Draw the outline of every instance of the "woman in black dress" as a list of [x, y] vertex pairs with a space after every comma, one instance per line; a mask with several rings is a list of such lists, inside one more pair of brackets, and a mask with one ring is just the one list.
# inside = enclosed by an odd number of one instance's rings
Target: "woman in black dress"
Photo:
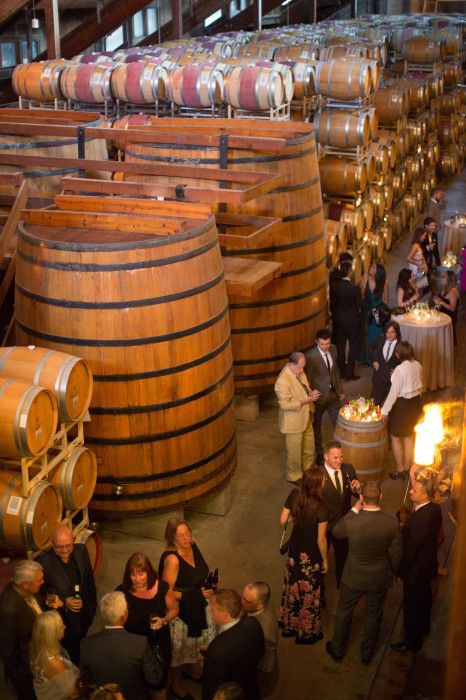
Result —
[[162, 554], [159, 565], [159, 576], [168, 584], [179, 604], [179, 616], [172, 621], [170, 628], [172, 643], [172, 658], [170, 678], [170, 690], [175, 697], [192, 700], [192, 696], [187, 693], [182, 683], [182, 675], [198, 680], [200, 676], [201, 650], [209, 645], [216, 633], [215, 624], [212, 620], [207, 600], [212, 594], [212, 590], [204, 587], [209, 571], [208, 567], [192, 536], [190, 527], [184, 520], [175, 517], [169, 519], [165, 532], [165, 537], [167, 548]]
[[403, 268], [399, 273], [396, 287], [397, 299], [397, 306], [403, 308], [416, 302], [423, 296], [415, 289], [415, 277], [413, 272], [407, 268]]
[[453, 270], [449, 270], [442, 272], [441, 278], [442, 286], [439, 296], [433, 296], [433, 302], [439, 307], [440, 311], [448, 315], [452, 319], [452, 323], [454, 346], [457, 347], [457, 338], [456, 329], [458, 306], [460, 296], [458, 290], [456, 274]]
[[384, 331], [384, 335], [375, 338], [369, 346], [369, 354], [371, 363], [373, 368], [372, 381], [373, 385], [372, 392], [372, 397], [376, 405], [382, 406], [391, 388], [391, 373], [399, 363], [395, 350], [397, 342], [401, 340], [401, 336], [399, 324], [394, 321], [389, 321], [385, 326]]
[[322, 490], [326, 476], [322, 469], [314, 467], [304, 472], [300, 489], [294, 489], [289, 495], [280, 516], [280, 522], [283, 527], [289, 520], [293, 522], [279, 616], [279, 625], [282, 629], [282, 636], [295, 637], [296, 644], [313, 644], [323, 638], [320, 614], [321, 585], [322, 575], [328, 571], [326, 534], [328, 518], [327, 511], [322, 501]]
[[130, 633], [147, 636], [151, 646], [156, 645], [159, 653], [163, 658], [167, 671], [164, 677], [163, 687], [159, 690], [151, 690], [151, 696], [152, 700], [165, 700], [166, 696], [165, 688], [171, 659], [171, 642], [169, 624], [178, 615], [178, 604], [173, 593], [166, 582], [159, 579], [149, 559], [143, 554], [138, 552], [131, 555], [126, 564], [122, 583], [116, 589], [124, 593], [128, 606], [128, 618], [125, 624], [125, 629]]

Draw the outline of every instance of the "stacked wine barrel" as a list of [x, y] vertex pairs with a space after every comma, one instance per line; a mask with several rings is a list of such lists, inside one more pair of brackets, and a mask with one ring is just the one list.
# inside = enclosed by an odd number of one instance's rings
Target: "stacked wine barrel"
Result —
[[82, 422], [91, 400], [93, 379], [88, 366], [81, 358], [44, 348], [43, 347], [0, 347], [0, 394], [2, 405], [2, 417], [0, 424], [0, 549], [37, 551], [48, 545], [55, 526], [86, 508], [92, 496], [96, 482], [97, 468], [95, 454], [83, 445]]

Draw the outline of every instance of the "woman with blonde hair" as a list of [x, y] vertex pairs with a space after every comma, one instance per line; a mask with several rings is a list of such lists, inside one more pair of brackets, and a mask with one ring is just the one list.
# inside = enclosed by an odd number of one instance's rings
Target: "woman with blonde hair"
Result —
[[77, 679], [79, 675], [79, 669], [71, 662], [67, 653], [59, 644], [64, 635], [65, 627], [60, 614], [54, 609], [43, 613], [35, 619], [29, 651], [30, 664], [33, 675], [33, 685], [37, 700], [69, 700], [79, 697], [75, 688]]

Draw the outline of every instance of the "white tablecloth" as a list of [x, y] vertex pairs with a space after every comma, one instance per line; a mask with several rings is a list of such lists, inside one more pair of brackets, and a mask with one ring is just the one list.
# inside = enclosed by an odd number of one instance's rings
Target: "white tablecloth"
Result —
[[420, 363], [422, 367], [423, 386], [424, 390], [433, 390], [454, 385], [453, 337], [451, 317], [439, 312], [439, 320], [435, 322], [417, 321], [412, 318], [410, 314], [395, 317], [400, 326], [402, 339], [411, 343], [414, 347], [416, 358]]
[[457, 255], [459, 255], [463, 246], [466, 245], [466, 226], [464, 225], [460, 226], [452, 224], [450, 220], [444, 221], [442, 238], [440, 246], [440, 256], [443, 257], [448, 251], [452, 251]]

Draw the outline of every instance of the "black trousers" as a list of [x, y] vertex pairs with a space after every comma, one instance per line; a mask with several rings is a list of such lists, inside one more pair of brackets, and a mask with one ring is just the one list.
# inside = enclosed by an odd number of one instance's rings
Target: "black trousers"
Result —
[[365, 596], [365, 607], [363, 637], [361, 644], [361, 657], [365, 660], [370, 660], [374, 653], [380, 627], [387, 590], [368, 591], [353, 589], [342, 583], [340, 596], [335, 617], [333, 639], [332, 643], [335, 653], [341, 656], [345, 654], [351, 628], [354, 609], [361, 598]]
[[[360, 341], [360, 322], [358, 320], [353, 323], [349, 322], [334, 321], [333, 333], [336, 347], [338, 363], [341, 377], [344, 378], [351, 376], [354, 372], [355, 364], [359, 353]], [[348, 340], [349, 346], [348, 358], [346, 361], [346, 343]]]
[[325, 412], [327, 412], [332, 423], [335, 426], [338, 417], [338, 413], [341, 406], [341, 403], [335, 391], [332, 391], [325, 402], [315, 404], [314, 422], [313, 423], [316, 456], [323, 455], [323, 448], [321, 428], [322, 419]]
[[332, 543], [334, 548], [335, 568], [337, 587], [340, 587], [340, 582], [344, 566], [348, 553], [348, 542], [347, 538], [336, 538], [327, 530], [327, 545], [329, 550]]
[[423, 637], [429, 634], [430, 630], [430, 620], [432, 601], [432, 594], [430, 582], [419, 582], [412, 584], [403, 583], [403, 610], [405, 637], [407, 645], [412, 649], [418, 651], [422, 648]]

